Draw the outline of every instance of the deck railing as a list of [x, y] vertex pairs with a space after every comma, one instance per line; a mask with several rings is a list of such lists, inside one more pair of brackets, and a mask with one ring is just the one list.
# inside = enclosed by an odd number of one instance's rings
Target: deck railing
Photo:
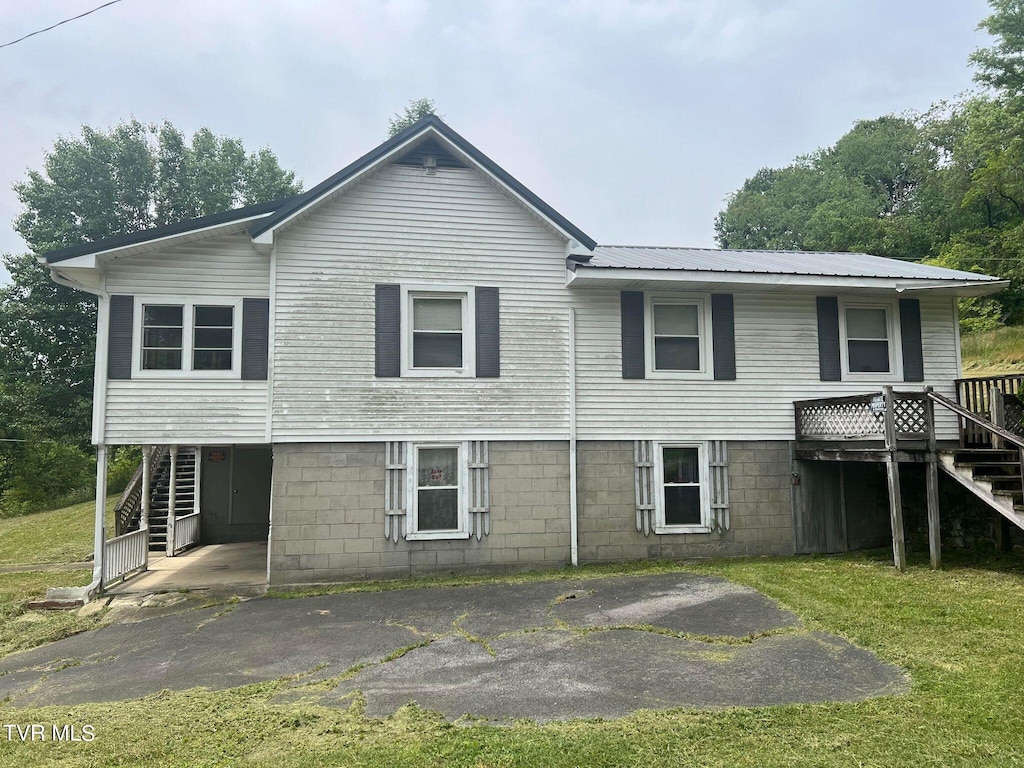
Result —
[[123, 579], [135, 572], [146, 567], [147, 562], [148, 530], [142, 529], [118, 536], [105, 542], [102, 582], [103, 588], [115, 581]]
[[[956, 404], [988, 421], [1004, 425], [1011, 433], [1024, 434], [1024, 408], [1019, 401], [1024, 389], [1024, 374], [1014, 374], [985, 377], [956, 379]], [[991, 432], [971, 420], [960, 417], [962, 445], [970, 447], [989, 447], [993, 445]], [[997, 407], [998, 413], [993, 410], [993, 389], [1002, 394], [1002, 408]]]
[[[867, 394], [833, 398], [795, 401], [795, 432], [797, 440], [882, 440], [885, 435], [886, 392], [877, 392]], [[928, 434], [927, 394], [923, 392], [891, 392], [893, 417], [897, 439], [924, 439]]]
[[173, 551], [175, 554], [199, 543], [200, 525], [200, 513], [195, 512], [174, 519], [173, 524]]

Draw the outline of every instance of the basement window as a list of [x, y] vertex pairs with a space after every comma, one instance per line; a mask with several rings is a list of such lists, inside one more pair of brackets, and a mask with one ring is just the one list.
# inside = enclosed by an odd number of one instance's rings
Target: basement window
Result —
[[656, 453], [655, 476], [659, 480], [655, 502], [656, 517], [654, 529], [656, 533], [705, 533], [711, 530], [709, 497], [707, 492], [708, 484], [708, 468], [704, 444], [700, 443], [658, 444]]
[[440, 443], [436, 444], [412, 444], [410, 482], [411, 519], [407, 538], [411, 540], [420, 539], [446, 539], [469, 538], [469, 516], [466, 502], [467, 470], [465, 446], [460, 443]]

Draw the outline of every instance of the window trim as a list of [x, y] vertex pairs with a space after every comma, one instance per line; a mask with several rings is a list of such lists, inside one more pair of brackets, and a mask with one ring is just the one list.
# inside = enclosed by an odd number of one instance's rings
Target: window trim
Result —
[[[400, 316], [401, 337], [400, 342], [400, 372], [402, 377], [456, 378], [474, 378], [476, 373], [475, 346], [475, 335], [476, 331], [474, 291], [472, 287], [452, 285], [403, 285], [401, 287]], [[463, 365], [459, 368], [413, 368], [413, 301], [419, 298], [460, 299], [462, 303], [462, 339]]]
[[[843, 380], [856, 381], [903, 381], [902, 358], [902, 339], [897, 299], [864, 299], [839, 297], [839, 326], [841, 367]], [[846, 314], [848, 309], [883, 309], [886, 313], [886, 322], [889, 357], [889, 372], [871, 372], [851, 371], [849, 364], [849, 352]]]
[[[408, 525], [405, 538], [409, 540], [453, 540], [470, 538], [470, 519], [468, 501], [469, 491], [468, 444], [464, 442], [410, 442], [407, 460], [406, 494], [407, 502]], [[418, 490], [419, 450], [431, 448], [456, 448], [458, 452], [458, 527], [454, 529], [435, 531], [419, 531], [418, 526]]]
[[[243, 311], [243, 300], [239, 298], [218, 297], [146, 296], [135, 296], [133, 313], [132, 378], [149, 379], [241, 379], [241, 366]], [[182, 306], [182, 369], [143, 369], [142, 364], [142, 351], [144, 339], [143, 309], [147, 305]], [[195, 306], [232, 307], [232, 368], [223, 370], [196, 370], [192, 369], [195, 326]]]
[[[644, 292], [644, 335], [646, 376], [650, 378], [695, 379], [712, 379], [714, 374], [713, 361], [711, 305], [710, 294], [679, 293], [671, 294]], [[701, 366], [696, 370], [664, 370], [656, 368], [655, 349], [654, 305], [696, 305], [698, 309], [699, 350]]]
[[[707, 443], [698, 441], [672, 441], [660, 442], [654, 441], [654, 478], [657, 484], [654, 495], [655, 509], [654, 532], [658, 534], [703, 534], [712, 532], [710, 468]], [[665, 519], [664, 448], [696, 448], [698, 453], [701, 523], [694, 525], [667, 525]]]

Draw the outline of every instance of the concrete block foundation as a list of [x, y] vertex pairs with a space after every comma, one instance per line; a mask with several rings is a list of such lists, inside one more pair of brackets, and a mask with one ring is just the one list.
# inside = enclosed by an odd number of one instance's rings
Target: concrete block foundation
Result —
[[[480, 538], [395, 542], [384, 537], [385, 443], [277, 444], [274, 449], [270, 551], [270, 582], [276, 584], [400, 578], [451, 573], [503, 572], [562, 567], [571, 562], [569, 445], [567, 441], [490, 441], [489, 446], [490, 533]], [[578, 445], [579, 558], [581, 563], [644, 559], [793, 554], [789, 448], [786, 442], [739, 442], [729, 443], [730, 529], [721, 533], [645, 535], [636, 530], [633, 441], [581, 441]]]

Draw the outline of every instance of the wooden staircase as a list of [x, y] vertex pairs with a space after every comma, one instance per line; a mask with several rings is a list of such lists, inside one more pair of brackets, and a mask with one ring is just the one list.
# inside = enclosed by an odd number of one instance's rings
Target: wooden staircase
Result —
[[1015, 446], [1012, 450], [993, 448], [963, 448], [953, 451], [940, 452], [939, 456], [942, 468], [963, 486], [1016, 526], [1024, 530], [1024, 485], [1022, 481], [1020, 453]]
[[[149, 550], [165, 552], [167, 544], [167, 526], [170, 496], [171, 457], [169, 453], [162, 460], [154, 475], [151, 487], [149, 519], [150, 532], [149, 539]], [[196, 452], [194, 448], [179, 448], [176, 461], [175, 508], [175, 516], [178, 517], [193, 513], [195, 505], [196, 475]]]

